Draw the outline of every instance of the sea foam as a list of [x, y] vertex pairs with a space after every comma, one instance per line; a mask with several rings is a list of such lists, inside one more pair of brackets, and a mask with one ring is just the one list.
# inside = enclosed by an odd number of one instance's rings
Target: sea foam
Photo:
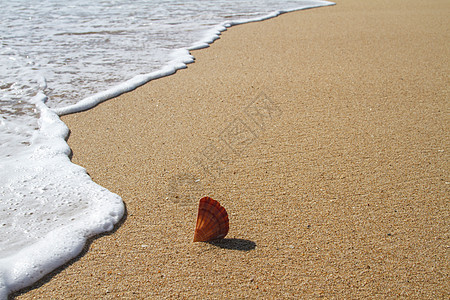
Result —
[[72, 163], [69, 158], [70, 149], [64, 139], [68, 133], [68, 129], [55, 113], [44, 104], [46, 97], [40, 93], [33, 100], [40, 112], [39, 129], [33, 137], [28, 151], [7, 161], [2, 161], [0, 168], [0, 195], [2, 195], [2, 208], [0, 212], [0, 299], [4, 299], [10, 291], [16, 291], [33, 283], [79, 254], [89, 237], [103, 232], [112, 230], [114, 225], [121, 219], [124, 213], [124, 205], [120, 197], [93, 182], [83, 168]]

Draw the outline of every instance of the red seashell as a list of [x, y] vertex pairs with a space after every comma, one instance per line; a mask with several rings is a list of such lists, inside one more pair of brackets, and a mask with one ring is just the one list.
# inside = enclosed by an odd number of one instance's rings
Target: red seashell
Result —
[[224, 207], [223, 207], [215, 200], [209, 197], [203, 197], [199, 202], [199, 206], [196, 226], [194, 236], [194, 242], [204, 242], [223, 238], [227, 235], [229, 228], [229, 222], [228, 215]]

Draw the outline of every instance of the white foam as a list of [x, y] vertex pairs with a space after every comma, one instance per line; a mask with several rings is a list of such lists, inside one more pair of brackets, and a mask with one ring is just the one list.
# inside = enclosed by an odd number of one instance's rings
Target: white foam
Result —
[[112, 230], [114, 225], [121, 219], [124, 213], [124, 205], [120, 197], [93, 182], [83, 168], [72, 163], [69, 158], [70, 149], [64, 139], [68, 133], [68, 129], [55, 113], [44, 104], [45, 96], [40, 94], [33, 99], [40, 112], [39, 130], [32, 139], [32, 143], [28, 150], [8, 161], [2, 161], [0, 168], [0, 195], [2, 195], [2, 209], [0, 213], [0, 274], [0, 299], [6, 298], [7, 294], [30, 285], [46, 274], [78, 255], [89, 237], [103, 232]]
[[193, 62], [194, 60], [193, 56], [189, 54], [189, 51], [185, 49], [180, 49], [171, 53], [173, 58], [168, 65], [160, 70], [148, 74], [138, 75], [127, 81], [107, 90], [86, 98], [73, 105], [53, 109], [56, 114], [63, 115], [83, 111], [91, 108], [104, 101], [120, 95], [124, 93], [132, 90], [154, 79], [155, 79], [174, 74], [179, 69], [186, 68], [186, 65]]

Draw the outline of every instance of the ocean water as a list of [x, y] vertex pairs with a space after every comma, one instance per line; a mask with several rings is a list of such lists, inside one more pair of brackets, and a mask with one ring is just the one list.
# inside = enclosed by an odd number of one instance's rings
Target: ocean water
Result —
[[76, 0], [38, 0], [0, 1], [0, 144], [0, 299], [6, 298], [9, 293], [30, 285], [46, 274], [79, 254], [88, 238], [99, 233], [111, 230], [124, 214], [124, 206], [120, 197], [93, 182], [82, 167], [72, 164], [69, 158], [70, 150], [65, 140], [69, 130], [58, 116], [88, 109], [95, 105], [158, 77], [170, 75], [194, 61], [188, 50], [208, 47], [228, 26], [274, 17], [283, 12], [333, 4], [325, 1], [279, 0], [194, 0], [190, 1], [172, 0], [104, 0], [98, 1]]

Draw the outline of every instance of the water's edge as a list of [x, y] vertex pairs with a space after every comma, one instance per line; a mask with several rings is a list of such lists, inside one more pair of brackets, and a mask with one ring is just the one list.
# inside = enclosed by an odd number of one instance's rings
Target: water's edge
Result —
[[209, 47], [215, 40], [219, 39], [222, 32], [233, 26], [249, 23], [262, 21], [273, 18], [285, 13], [315, 8], [319, 7], [335, 5], [333, 2], [319, 0], [317, 5], [313, 5], [303, 6], [287, 10], [276, 11], [262, 17], [236, 21], [228, 21], [220, 24], [208, 31], [203, 39], [187, 48], [183, 49], [178, 49], [172, 52], [174, 59], [161, 69], [154, 72], [142, 75], [138, 75], [120, 84], [105, 91], [100, 92], [84, 99], [75, 104], [59, 108], [54, 108], [53, 111], [60, 116], [73, 113], [84, 111], [94, 107], [100, 103], [118, 96], [124, 93], [129, 92], [144, 84], [152, 80], [168, 76], [174, 74], [177, 70], [186, 68], [187, 64], [194, 63], [194, 58], [190, 53], [190, 51]]

